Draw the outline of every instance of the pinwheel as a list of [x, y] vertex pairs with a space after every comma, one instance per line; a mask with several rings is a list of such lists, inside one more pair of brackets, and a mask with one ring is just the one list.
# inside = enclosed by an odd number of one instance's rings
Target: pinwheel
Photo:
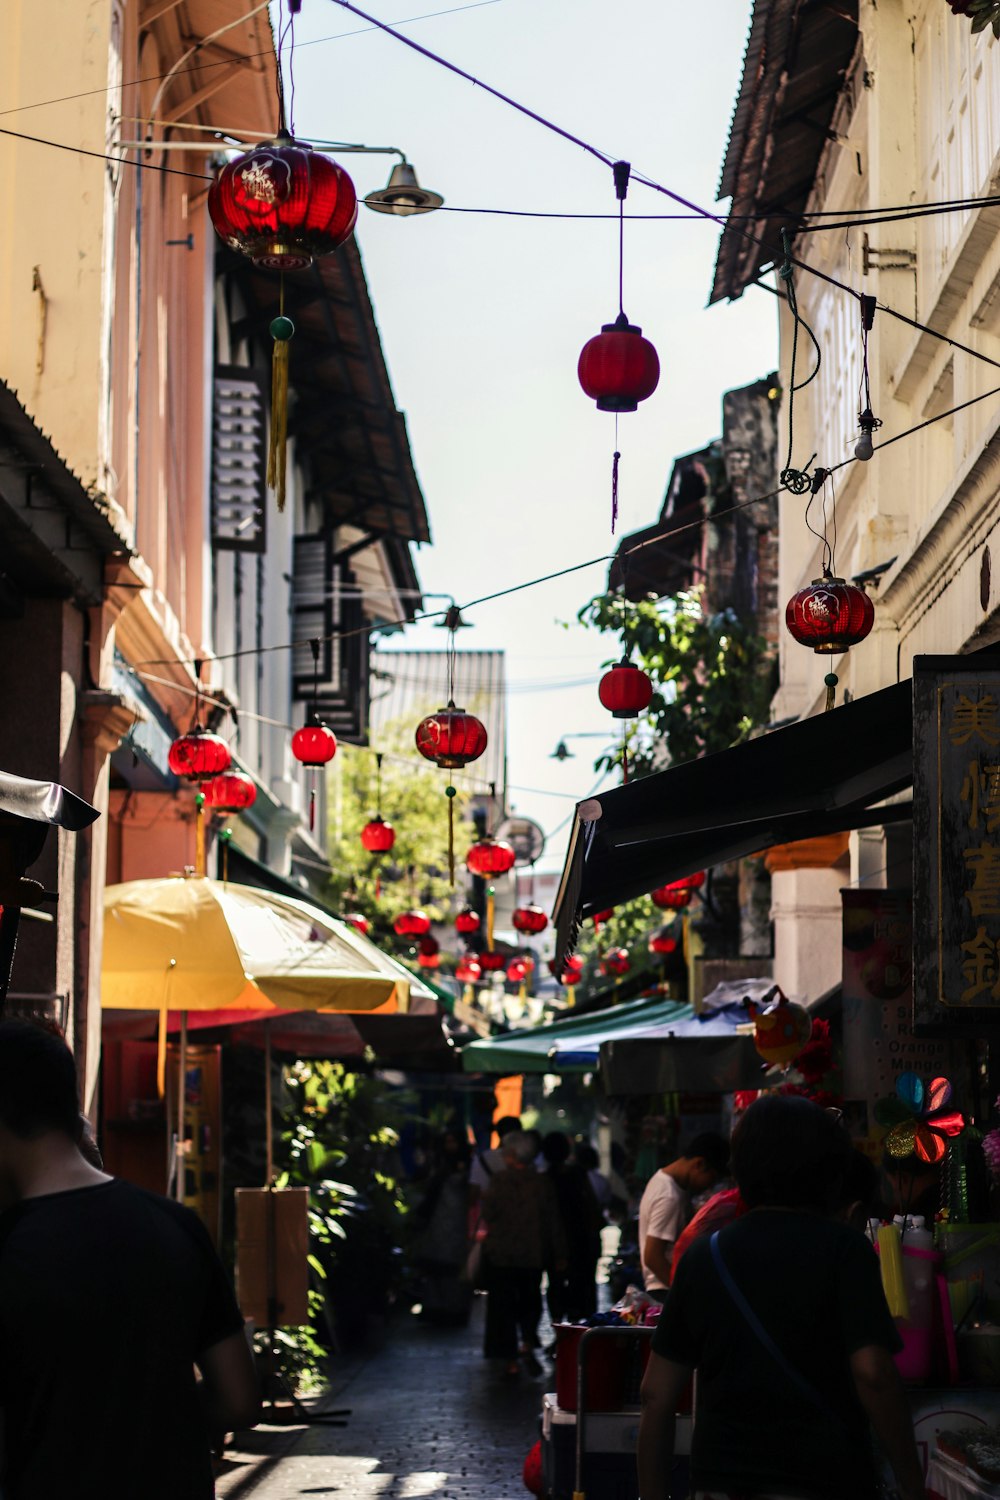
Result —
[[891, 1156], [901, 1158], [914, 1154], [922, 1161], [935, 1164], [943, 1160], [947, 1147], [947, 1141], [960, 1135], [965, 1127], [964, 1115], [950, 1107], [953, 1092], [951, 1083], [945, 1077], [935, 1077], [926, 1083], [917, 1073], [905, 1072], [897, 1078], [895, 1095], [879, 1101], [874, 1110], [878, 1124], [888, 1127], [884, 1146]]

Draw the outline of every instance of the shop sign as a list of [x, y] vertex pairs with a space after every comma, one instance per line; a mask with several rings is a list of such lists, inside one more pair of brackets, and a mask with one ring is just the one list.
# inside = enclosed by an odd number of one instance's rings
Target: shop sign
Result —
[[944, 1073], [959, 1087], [967, 1071], [962, 1047], [948, 1039], [916, 1036], [912, 1024], [912, 956], [913, 924], [912, 901], [910, 891], [843, 889], [843, 1090], [845, 1099], [867, 1106], [864, 1116], [853, 1122], [857, 1136], [866, 1136], [872, 1129], [871, 1109], [879, 1099], [893, 1095], [899, 1074], [910, 1071], [927, 1078]]
[[914, 1024], [918, 1028], [974, 1031], [980, 1023], [1000, 1020], [1000, 661], [995, 657], [918, 657], [914, 664]]

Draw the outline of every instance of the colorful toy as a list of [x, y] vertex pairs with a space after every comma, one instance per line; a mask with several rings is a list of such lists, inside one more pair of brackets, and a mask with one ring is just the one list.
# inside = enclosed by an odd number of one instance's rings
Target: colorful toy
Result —
[[788, 1000], [776, 986], [777, 1000], [762, 1008], [752, 1001], [747, 1002], [747, 1012], [755, 1022], [754, 1046], [768, 1065], [787, 1065], [798, 1055], [810, 1040], [812, 1025], [809, 1015], [801, 1005]]
[[944, 1077], [933, 1078], [927, 1084], [917, 1073], [905, 1072], [897, 1078], [895, 1095], [876, 1102], [875, 1120], [887, 1129], [884, 1146], [892, 1157], [901, 1158], [914, 1154], [922, 1161], [937, 1164], [945, 1157], [948, 1139], [958, 1137], [965, 1128], [965, 1120], [960, 1111], [949, 1108], [953, 1092], [951, 1083]]

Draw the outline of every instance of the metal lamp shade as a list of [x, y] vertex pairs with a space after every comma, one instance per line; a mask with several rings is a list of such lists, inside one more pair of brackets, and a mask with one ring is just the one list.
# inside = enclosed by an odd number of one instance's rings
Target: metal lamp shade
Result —
[[410, 163], [405, 161], [393, 166], [387, 185], [384, 189], [372, 192], [365, 199], [366, 206], [377, 212], [394, 214], [398, 216], [407, 216], [429, 212], [442, 206], [444, 201], [443, 196], [420, 187], [415, 170]]

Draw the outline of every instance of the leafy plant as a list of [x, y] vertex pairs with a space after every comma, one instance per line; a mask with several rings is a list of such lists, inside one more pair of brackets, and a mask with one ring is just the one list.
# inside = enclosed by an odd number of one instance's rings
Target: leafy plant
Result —
[[954, 14], [967, 17], [972, 20], [971, 30], [975, 34], [992, 27], [994, 37], [1000, 40], [1000, 4], [995, 0], [946, 0]]

